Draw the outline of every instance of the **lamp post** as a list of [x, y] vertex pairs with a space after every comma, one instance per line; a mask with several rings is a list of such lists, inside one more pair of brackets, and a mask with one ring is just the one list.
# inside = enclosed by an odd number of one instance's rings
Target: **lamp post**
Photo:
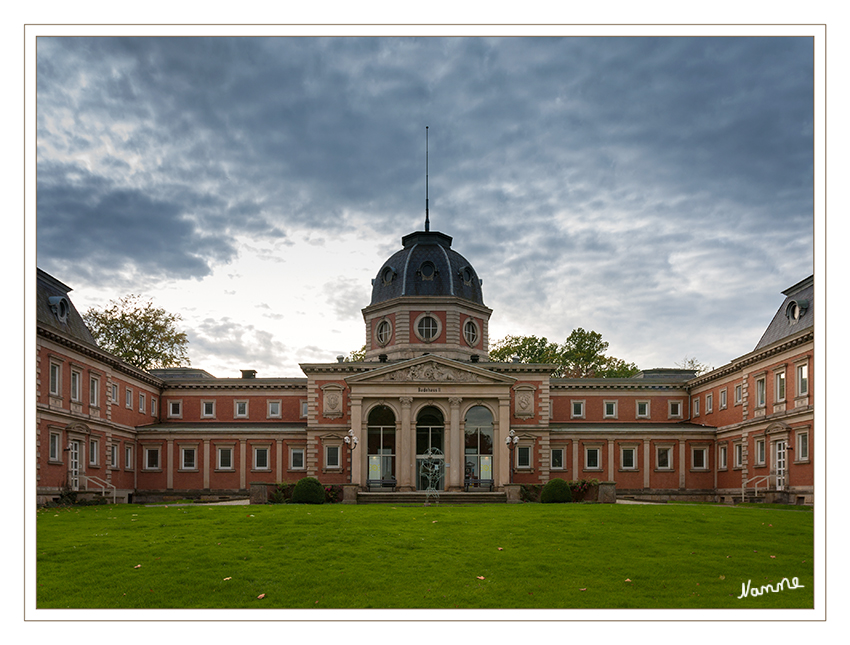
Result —
[[509, 483], [512, 484], [512, 477], [514, 470], [514, 461], [513, 457], [514, 451], [519, 440], [519, 438], [512, 428], [509, 433], [505, 438], [505, 442], [510, 452], [510, 468]]
[[350, 450], [349, 482], [352, 483], [353, 461], [353, 450], [357, 447], [359, 440], [354, 434], [353, 428], [348, 430], [348, 432], [344, 439], [345, 444], [347, 444]]

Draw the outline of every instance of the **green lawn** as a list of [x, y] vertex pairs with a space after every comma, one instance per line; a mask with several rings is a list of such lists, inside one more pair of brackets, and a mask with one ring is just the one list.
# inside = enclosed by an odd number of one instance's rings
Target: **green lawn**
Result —
[[[655, 505], [535, 504], [425, 507], [332, 505], [202, 506], [145, 507], [130, 505], [44, 509], [37, 512], [37, 608], [755, 608], [811, 608], [813, 604], [813, 513], [766, 507], [745, 508], [699, 505]], [[747, 580], [755, 587], [797, 577], [803, 587], [738, 599]]]

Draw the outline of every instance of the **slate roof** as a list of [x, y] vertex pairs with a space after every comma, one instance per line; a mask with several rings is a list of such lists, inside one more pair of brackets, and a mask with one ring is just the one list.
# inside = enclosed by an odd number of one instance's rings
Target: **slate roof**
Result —
[[[36, 294], [37, 324], [61, 331], [68, 336], [96, 347], [97, 345], [89, 330], [68, 296], [68, 294], [72, 289], [41, 269], [37, 269], [37, 289]], [[63, 297], [67, 300], [68, 314], [63, 322], [57, 312], [58, 308], [55, 299]], [[51, 305], [51, 298], [55, 300]]]
[[[483, 305], [481, 282], [474, 269], [466, 259], [451, 248], [452, 237], [439, 232], [427, 232], [419, 231], [402, 238], [403, 249], [391, 256], [382, 266], [373, 282], [371, 305], [402, 296], [457, 296]], [[433, 266], [433, 273], [424, 267], [429, 263]]]
[[[786, 297], [753, 351], [761, 349], [785, 338], [796, 334], [803, 330], [814, 326], [814, 281], [812, 275], [782, 292]], [[795, 302], [802, 312], [798, 319], [794, 319], [792, 312]]]

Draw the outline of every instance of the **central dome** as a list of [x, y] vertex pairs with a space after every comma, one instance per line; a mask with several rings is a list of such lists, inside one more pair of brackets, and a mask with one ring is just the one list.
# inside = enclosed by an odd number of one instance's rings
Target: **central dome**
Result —
[[452, 296], [462, 298], [483, 305], [481, 282], [472, 266], [463, 256], [451, 249], [452, 237], [439, 232], [425, 232], [421, 231], [409, 234], [402, 238], [403, 249], [391, 256], [383, 265], [373, 281], [371, 304], [373, 305], [403, 296]]

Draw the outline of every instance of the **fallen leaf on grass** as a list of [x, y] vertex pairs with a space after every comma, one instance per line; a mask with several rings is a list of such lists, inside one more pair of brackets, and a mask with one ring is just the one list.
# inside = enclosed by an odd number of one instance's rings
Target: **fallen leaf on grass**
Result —
[[627, 578], [626, 580], [625, 578], [625, 582], [632, 582], [631, 580]]
[[231, 580], [231, 577], [226, 577], [222, 579], [225, 581]]
[[498, 547], [499, 552], [500, 551], [503, 551], [503, 548], [502, 547]]
[[486, 579], [485, 578], [484, 576], [477, 576], [477, 579], [482, 580]]
[[771, 559], [775, 559], [776, 557], [775, 555], [771, 555], [770, 557]]
[[437, 520], [433, 520], [432, 523], [437, 523]]
[[263, 594], [258, 595], [257, 599], [263, 599], [265, 596], [264, 592]]
[[135, 569], [141, 568], [142, 565], [140, 564], [138, 564], [134, 566], [134, 570]]
[[580, 588], [579, 591], [585, 591], [588, 589], [586, 588]]
[[719, 578], [721, 580], [725, 580], [725, 576], [724, 575], [720, 575]]

